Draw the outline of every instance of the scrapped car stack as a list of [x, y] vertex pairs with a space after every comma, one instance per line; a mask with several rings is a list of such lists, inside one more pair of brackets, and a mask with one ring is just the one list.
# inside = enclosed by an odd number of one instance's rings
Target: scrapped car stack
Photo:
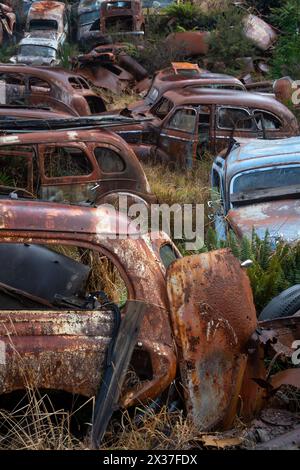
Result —
[[[295, 115], [280, 101], [280, 84], [250, 85], [231, 75], [213, 73], [189, 62], [175, 62], [152, 77], [129, 53], [120, 36], [135, 37], [140, 41], [146, 31], [142, 3], [137, 0], [80, 0], [76, 14], [78, 19], [77, 40], [89, 48], [70, 60], [72, 70], [65, 70], [60, 63], [63, 49], [70, 35], [70, 9], [65, 3], [52, 1], [23, 2], [27, 13], [25, 33], [10, 64], [0, 64], [0, 341], [5, 353], [0, 363], [0, 396], [23, 390], [29, 385], [48, 391], [56, 391], [96, 398], [91, 437], [94, 447], [99, 446], [113, 412], [118, 409], [161, 403], [183, 408], [197, 429], [204, 431], [230, 429], [237, 415], [247, 423], [268, 404], [271, 389], [289, 381], [289, 376], [269, 376], [264, 360], [268, 351], [289, 358], [293, 355], [292, 343], [300, 338], [300, 315], [291, 308], [285, 316], [264, 314], [258, 320], [246, 268], [228, 248], [184, 257], [166, 233], [144, 233], [131, 223], [131, 218], [115, 209], [122, 195], [131, 207], [138, 202], [148, 209], [159, 201], [151, 191], [142, 162], [159, 163], [188, 172], [212, 154], [211, 185], [215, 228], [219, 240], [225, 240], [231, 230], [241, 239], [255, 231], [262, 239], [268, 230], [275, 245], [279, 238], [291, 243], [300, 239], [300, 148], [299, 125]], [[118, 94], [129, 90], [140, 94], [139, 100], [124, 109], [109, 111], [103, 90]], [[12, 8], [0, 4], [0, 41], [14, 30], [15, 17]], [[107, 290], [107, 270], [114, 275], [118, 289]], [[251, 14], [245, 25], [248, 36], [256, 24]], [[269, 32], [270, 45], [276, 40], [272, 28]], [[300, 384], [300, 374], [293, 373], [293, 382]], [[256, 36], [261, 49], [266, 45]]]

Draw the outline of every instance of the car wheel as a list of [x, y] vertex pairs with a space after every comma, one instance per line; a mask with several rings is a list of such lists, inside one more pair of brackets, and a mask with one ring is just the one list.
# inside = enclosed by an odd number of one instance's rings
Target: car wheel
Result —
[[258, 318], [260, 322], [266, 320], [271, 320], [284, 317], [293, 316], [296, 312], [300, 310], [300, 283], [287, 289], [282, 292], [277, 296], [272, 299], [262, 311]]

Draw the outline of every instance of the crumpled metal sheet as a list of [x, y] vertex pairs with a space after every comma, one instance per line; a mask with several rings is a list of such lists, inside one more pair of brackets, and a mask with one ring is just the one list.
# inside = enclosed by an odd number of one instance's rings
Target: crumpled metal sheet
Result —
[[179, 353], [179, 365], [185, 393], [187, 411], [199, 429], [206, 430], [221, 426], [225, 427], [229, 426], [237, 413], [239, 397], [243, 390], [247, 390], [247, 400], [254, 398], [255, 403], [259, 407], [259, 388], [251, 378], [261, 375], [261, 359], [254, 360], [258, 353], [255, 349], [252, 353], [253, 359], [250, 365], [251, 374], [245, 372], [248, 366], [248, 342], [256, 327], [256, 314], [249, 279], [237, 260], [229, 250], [220, 250], [177, 260], [171, 265], [167, 273], [168, 292], [174, 333]]

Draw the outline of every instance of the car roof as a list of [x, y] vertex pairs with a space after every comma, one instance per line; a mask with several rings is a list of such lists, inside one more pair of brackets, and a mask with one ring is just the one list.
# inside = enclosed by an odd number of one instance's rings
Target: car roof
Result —
[[206, 104], [213, 104], [218, 105], [255, 108], [265, 110], [273, 113], [276, 115], [292, 121], [295, 123], [297, 121], [293, 113], [284, 105], [272, 97], [270, 97], [257, 93], [253, 93], [245, 91], [240, 91], [224, 89], [219, 89], [199, 88], [195, 87], [191, 88], [182, 88], [165, 92], [162, 96], [173, 102], [175, 106], [189, 105], [193, 104], [197, 105]]
[[2, 145], [15, 144], [23, 144], [54, 143], [77, 142], [96, 142], [113, 145], [114, 144], [119, 148], [125, 149], [125, 147], [129, 150], [128, 144], [119, 136], [111, 131], [104, 129], [98, 129], [85, 129], [63, 130], [41, 131], [18, 133], [10, 133], [6, 135], [4, 134], [0, 135], [0, 148]]
[[33, 14], [37, 16], [44, 16], [45, 18], [46, 19], [57, 16], [60, 16], [65, 9], [66, 8], [66, 4], [62, 2], [43, 0], [40, 1], [32, 3], [31, 8], [30, 6], [29, 14], [31, 15]]
[[100, 206], [96, 208], [84, 207], [60, 204], [44, 201], [35, 201], [13, 200], [6, 198], [1, 198], [0, 205], [0, 216], [2, 221], [0, 231], [20, 230], [34, 232], [42, 232], [51, 230], [54, 239], [56, 232], [64, 232], [73, 234], [74, 240], [76, 239], [76, 234], [95, 234], [97, 240], [102, 238], [106, 234], [124, 233], [133, 234], [139, 233], [126, 215], [116, 211], [112, 208], [104, 206]]
[[196, 104], [200, 104], [203, 102], [207, 104], [234, 104], [239, 106], [262, 105], [265, 103], [269, 106], [273, 107], [278, 105], [284, 106], [273, 98], [257, 93], [253, 93], [245, 91], [222, 89], [209, 89], [193, 87], [194, 88], [184, 88], [168, 91], [163, 95], [172, 101], [176, 104], [186, 104], [194, 102]]
[[0, 105], [0, 122], [6, 117], [11, 117], [11, 120], [14, 120], [18, 118], [25, 119], [33, 119], [38, 118], [36, 119], [69, 118], [74, 116], [66, 112], [58, 111], [53, 111], [46, 107], [39, 107], [21, 106], [9, 105]]
[[[67, 84], [69, 88], [73, 88], [68, 81], [69, 78], [79, 78], [88, 84], [85, 78], [79, 74], [75, 72], [69, 71], [59, 67], [35, 66], [30, 66], [23, 64], [0, 64], [0, 73], [21, 74], [36, 76], [42, 78], [55, 81], [55, 82], [60, 82], [59, 85], [60, 87], [62, 82], [65, 86]], [[92, 90], [89, 88], [90, 92]]]
[[246, 143], [237, 142], [232, 149], [226, 159], [225, 165], [226, 167], [227, 179], [231, 179], [236, 174], [243, 171], [279, 165], [300, 164], [300, 137], [289, 137], [291, 138], [269, 140], [265, 139], [254, 139]]

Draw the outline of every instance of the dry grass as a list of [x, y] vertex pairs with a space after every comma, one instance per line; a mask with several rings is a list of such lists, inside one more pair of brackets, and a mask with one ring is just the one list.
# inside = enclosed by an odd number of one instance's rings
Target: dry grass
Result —
[[165, 203], [171, 205], [175, 203], [182, 204], [205, 204], [209, 197], [210, 192], [209, 185], [209, 176], [212, 160], [208, 157], [208, 158], [198, 163], [195, 169], [191, 171], [175, 170], [170, 170], [167, 166], [158, 164], [154, 165], [143, 165], [153, 193], [157, 196], [159, 203]]
[[[192, 423], [185, 418], [182, 412], [174, 412], [170, 413], [166, 407], [162, 407], [159, 412], [149, 411], [144, 415], [142, 422], [139, 422], [126, 411], [123, 413], [122, 418], [117, 425], [111, 424], [106, 434], [102, 449], [111, 450], [185, 450], [195, 446], [195, 444], [199, 439], [199, 433], [195, 428]], [[137, 409], [137, 412], [141, 411]]]
[[133, 92], [121, 93], [117, 95], [110, 91], [110, 90], [93, 87], [94, 92], [100, 95], [102, 99], [106, 102], [107, 110], [110, 111], [117, 110], [125, 108], [141, 99], [140, 96]]
[[[89, 435], [84, 436], [80, 439], [74, 436], [72, 426], [72, 420], [75, 414], [79, 412], [81, 408], [75, 408], [71, 411], [55, 408], [47, 394], [41, 394], [35, 390], [27, 388], [26, 402], [21, 400], [13, 411], [0, 410], [0, 450], [88, 450], [92, 448]], [[186, 420], [181, 412], [170, 413], [164, 406], [157, 414], [150, 411], [144, 415], [143, 420], [137, 422], [136, 415], [132, 416], [126, 410], [117, 421], [111, 422], [101, 447], [102, 450], [126, 450], [175, 449], [182, 450], [191, 448], [199, 439], [199, 434], [190, 422]], [[92, 401], [89, 400], [80, 407], [82, 408]], [[91, 425], [86, 428], [91, 429]], [[137, 413], [141, 410], [136, 409]]]
[[20, 401], [13, 411], [0, 410], [0, 450], [63, 450], [82, 449], [85, 445], [72, 435], [70, 425], [71, 423], [72, 413], [64, 410], [65, 409], [56, 410], [47, 395], [41, 395], [38, 391], [27, 388], [26, 400]]

